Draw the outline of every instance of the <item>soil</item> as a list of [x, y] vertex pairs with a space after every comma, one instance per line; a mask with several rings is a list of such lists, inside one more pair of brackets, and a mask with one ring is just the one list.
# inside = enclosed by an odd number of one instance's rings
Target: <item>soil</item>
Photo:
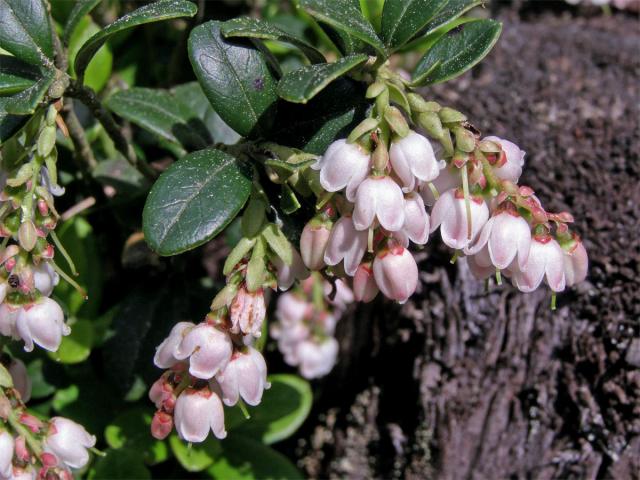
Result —
[[298, 458], [300, 467], [313, 478], [442, 478], [446, 479], [551, 478], [640, 478], [640, 281], [637, 274], [640, 255], [640, 155], [638, 75], [640, 68], [640, 32], [638, 19], [624, 13], [578, 17], [562, 9], [540, 13], [499, 11], [505, 29], [496, 48], [480, 66], [454, 82], [428, 92], [434, 99], [465, 112], [482, 132], [511, 139], [528, 152], [522, 183], [532, 186], [549, 210], [572, 212], [591, 259], [588, 281], [560, 295], [556, 312], [550, 310], [550, 293], [543, 289], [525, 296], [509, 285], [485, 287], [471, 278], [464, 261], [449, 264], [450, 253], [435, 238], [419, 256], [422, 282], [413, 300], [402, 306], [366, 305], [339, 323], [341, 358], [333, 373], [318, 384], [314, 412], [298, 436], [281, 447]]

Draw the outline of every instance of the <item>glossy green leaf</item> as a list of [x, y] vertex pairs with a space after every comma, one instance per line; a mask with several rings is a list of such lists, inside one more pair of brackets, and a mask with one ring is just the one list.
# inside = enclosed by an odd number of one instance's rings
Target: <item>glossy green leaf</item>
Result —
[[476, 64], [487, 55], [499, 37], [502, 27], [501, 23], [493, 20], [478, 20], [458, 26], [439, 39], [418, 63], [412, 75], [412, 84], [416, 86], [438, 83], [451, 79], [465, 72]]
[[[89, 63], [84, 74], [84, 83], [98, 93], [105, 86], [111, 74], [113, 59], [111, 51], [108, 45], [102, 45], [97, 51]], [[90, 37], [101, 31], [101, 28], [88, 16], [81, 18], [69, 40], [68, 54], [71, 67], [71, 74], [75, 76], [75, 71], [73, 67], [75, 59], [80, 49]]]
[[53, 55], [52, 32], [46, 5], [43, 0], [0, 0], [0, 47], [11, 53], [22, 61], [35, 65], [51, 68]]
[[194, 16], [197, 11], [196, 5], [188, 0], [162, 0], [157, 2], [144, 6], [120, 18], [97, 33], [84, 44], [78, 53], [75, 60], [74, 67], [76, 73], [79, 79], [82, 80], [86, 69], [90, 61], [103, 44], [111, 37], [116, 34], [137, 26], [155, 22], [177, 18]]
[[175, 163], [164, 172], [156, 182], [148, 196], [143, 213], [143, 226], [145, 237], [151, 248], [161, 255], [174, 255], [194, 248], [208, 241], [220, 232], [237, 215], [249, 196], [251, 185], [251, 180], [232, 156], [219, 150], [209, 149], [191, 153]]
[[0, 145], [13, 136], [27, 121], [29, 117], [27, 116], [18, 116], [7, 113], [3, 106], [3, 99], [0, 99]]
[[231, 434], [221, 442], [222, 454], [217, 456], [214, 463], [207, 471], [217, 480], [257, 480], [286, 480], [303, 479], [302, 475], [286, 456], [256, 441], [245, 437], [241, 435]]
[[384, 54], [384, 46], [376, 34], [372, 26], [364, 17], [359, 7], [358, 1], [348, 0], [300, 0], [300, 4], [311, 16], [341, 32], [345, 33], [366, 43], [374, 48], [379, 53]]
[[92, 480], [111, 479], [128, 479], [145, 480], [151, 478], [151, 474], [144, 464], [142, 458], [138, 452], [134, 450], [121, 450], [109, 449], [104, 457], [99, 458], [89, 472], [88, 479]]
[[286, 100], [296, 103], [306, 103], [315, 96], [331, 82], [344, 75], [357, 66], [367, 61], [368, 56], [363, 54], [358, 55], [352, 55], [338, 59], [336, 62], [327, 64], [319, 64], [303, 67], [297, 70], [290, 72], [283, 77], [278, 84], [278, 94]]
[[15, 57], [6, 55], [0, 55], [0, 95], [11, 95], [19, 92], [33, 85], [39, 76], [39, 71], [31, 65], [23, 62]]
[[93, 343], [94, 333], [92, 321], [87, 320], [79, 320], [71, 325], [71, 333], [63, 338], [59, 348], [56, 352], [48, 352], [49, 357], [59, 362], [66, 364], [74, 364], [82, 362], [89, 357]]
[[210, 21], [193, 29], [189, 38], [189, 57], [199, 83], [214, 109], [229, 126], [243, 136], [260, 136], [266, 134], [273, 120], [277, 98], [276, 89], [276, 81], [268, 65], [264, 54], [250, 45], [229, 41], [220, 36], [220, 22]]
[[211, 435], [203, 443], [189, 444], [173, 433], [169, 438], [169, 444], [173, 453], [178, 461], [187, 471], [194, 472], [198, 472], [203, 470], [212, 465], [216, 459], [220, 457], [221, 449], [221, 442]]
[[394, 49], [406, 43], [413, 37], [423, 30], [426, 25], [448, 4], [449, 0], [386, 0], [384, 6], [382, 20], [382, 37], [388, 47]]
[[307, 57], [313, 63], [324, 63], [326, 60], [323, 54], [303, 38], [295, 34], [289, 33], [270, 22], [263, 20], [246, 17], [229, 20], [221, 25], [222, 35], [228, 38], [233, 37], [256, 38], [258, 39], [278, 41], [292, 44], [299, 48]]
[[310, 412], [312, 401], [312, 394], [309, 382], [295, 375], [285, 374], [269, 375], [271, 388], [264, 392], [262, 401], [258, 406], [249, 409], [251, 418], [234, 429], [234, 433], [239, 433], [259, 439], [267, 444], [274, 443], [289, 437], [300, 427]]
[[33, 114], [37, 107], [43, 99], [54, 79], [54, 70], [47, 70], [33, 85], [22, 91], [10, 97], [0, 97], [0, 112], [5, 112], [11, 115], [28, 115]]
[[65, 44], [68, 44], [70, 39], [74, 32], [79, 22], [87, 15], [98, 5], [100, 4], [101, 0], [77, 0], [66, 21], [64, 31], [63, 40]]

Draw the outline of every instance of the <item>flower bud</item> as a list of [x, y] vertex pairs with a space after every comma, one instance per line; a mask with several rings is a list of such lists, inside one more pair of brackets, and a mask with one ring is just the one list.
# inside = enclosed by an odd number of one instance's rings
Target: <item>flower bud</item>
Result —
[[31, 220], [25, 220], [20, 226], [18, 233], [18, 238], [20, 246], [25, 250], [30, 252], [35, 247], [37, 239], [37, 234], [35, 226]]
[[230, 306], [229, 313], [232, 326], [232, 332], [239, 333], [250, 334], [255, 337], [260, 337], [262, 325], [266, 314], [266, 308], [263, 290], [259, 289], [254, 292], [250, 292], [243, 286], [238, 289], [238, 291]]
[[43, 441], [44, 450], [56, 456], [58, 462], [62, 463], [71, 468], [81, 468], [85, 466], [89, 459], [89, 454], [87, 449], [94, 447], [96, 442], [96, 438], [88, 433], [81, 425], [66, 418], [60, 417], [53, 417], [50, 421], [48, 434]]
[[564, 270], [567, 286], [571, 286], [584, 281], [587, 275], [588, 267], [588, 254], [582, 242], [579, 237], [575, 236], [567, 246], [563, 248], [564, 256]]
[[169, 412], [174, 410], [176, 397], [174, 392], [174, 388], [168, 380], [166, 373], [153, 383], [149, 391], [149, 399], [155, 404], [156, 408], [161, 409], [161, 408]]
[[403, 303], [416, 291], [418, 280], [418, 269], [415, 260], [409, 251], [400, 245], [394, 245], [389, 248], [385, 248], [376, 255], [373, 264], [374, 277], [379, 288], [386, 297], [399, 302]]
[[390, 161], [394, 172], [402, 182], [404, 191], [413, 191], [416, 185], [416, 180], [423, 181], [432, 181], [438, 176], [440, 168], [432, 146], [427, 138], [415, 132], [411, 131], [407, 136], [399, 140], [393, 142], [390, 149]]
[[513, 182], [517, 182], [522, 172], [524, 161], [525, 152], [521, 150], [518, 146], [511, 142], [494, 136], [490, 136], [483, 139], [485, 141], [490, 141], [499, 145], [501, 149], [500, 155], [493, 169], [495, 176], [503, 180], [508, 180]]
[[173, 354], [176, 359], [181, 360], [189, 359], [190, 363], [189, 370], [190, 374], [201, 379], [208, 379], [212, 378], [221, 370], [225, 368], [231, 357], [233, 349], [232, 341], [227, 333], [208, 323], [200, 323], [188, 331], [184, 336], [182, 340], [174, 350]]
[[564, 253], [558, 242], [549, 235], [537, 235], [532, 238], [527, 261], [523, 268], [515, 271], [513, 277], [514, 282], [519, 290], [526, 292], [530, 292], [537, 289], [545, 276], [548, 286], [555, 292], [559, 292], [565, 289], [566, 281], [564, 270]]
[[329, 373], [336, 362], [339, 348], [337, 339], [330, 337], [319, 343], [312, 340], [303, 341], [297, 347], [297, 354], [300, 364], [300, 374], [307, 379], [311, 379], [321, 377]]
[[49, 262], [42, 262], [33, 268], [33, 273], [34, 287], [44, 296], [50, 296], [54, 288], [59, 282], [59, 275], [53, 268]]
[[19, 335], [25, 343], [24, 349], [29, 352], [33, 350], [34, 342], [46, 350], [51, 351], [56, 351], [60, 344], [63, 336], [69, 335], [71, 330], [64, 322], [64, 314], [58, 303], [47, 297], [43, 297], [29, 305], [25, 305], [18, 313], [16, 320], [16, 328]]
[[368, 236], [366, 231], [362, 231], [356, 230], [351, 216], [343, 216], [333, 226], [324, 255], [324, 262], [328, 265], [334, 266], [344, 260], [344, 270], [349, 275], [354, 275], [355, 272], [364, 255], [367, 248], [367, 242]]
[[371, 176], [362, 182], [358, 189], [355, 201], [355, 206], [353, 214], [353, 224], [357, 230], [365, 230], [372, 226], [376, 218], [382, 227], [389, 231], [396, 231], [401, 229], [404, 223], [404, 199], [401, 188], [388, 176]]
[[311, 270], [320, 270], [325, 266], [324, 259], [325, 250], [330, 236], [330, 230], [325, 223], [313, 219], [306, 224], [300, 238], [300, 252], [305, 265]]
[[199, 389], [187, 388], [177, 399], [174, 415], [175, 428], [180, 438], [188, 442], [198, 443], [204, 441], [211, 429], [217, 438], [222, 439], [226, 437], [226, 432], [224, 422], [224, 408], [219, 396], [209, 388]]
[[442, 122], [445, 123], [456, 123], [463, 122], [467, 120], [466, 116], [460, 112], [449, 107], [443, 107], [438, 113]]
[[277, 272], [278, 287], [282, 291], [288, 290], [296, 280], [305, 280], [310, 274], [297, 250], [292, 249], [292, 261], [291, 265], [287, 265], [278, 257], [272, 260], [272, 265], [276, 268]]
[[384, 112], [384, 118], [393, 132], [394, 132], [400, 137], [405, 137], [409, 134], [410, 130], [409, 126], [404, 116], [401, 111], [397, 108], [393, 106], [387, 106]]
[[235, 405], [241, 397], [248, 405], [255, 406], [259, 404], [262, 398], [263, 391], [269, 388], [270, 384], [267, 380], [267, 367], [264, 359], [261, 353], [252, 347], [248, 347], [246, 352], [235, 352], [226, 368], [216, 376], [222, 392], [222, 399], [225, 404], [229, 406]]
[[444, 133], [442, 123], [437, 113], [433, 112], [423, 112], [419, 114], [417, 119], [420, 126], [432, 137], [436, 139], [440, 139]]
[[453, 129], [453, 132], [455, 136], [456, 144], [456, 148], [464, 152], [468, 153], [473, 152], [476, 146], [476, 139], [473, 133], [462, 126], [458, 126]]
[[153, 437], [159, 440], [165, 439], [171, 432], [173, 428], [173, 417], [169, 414], [158, 409], [154, 414], [151, 425], [151, 433]]
[[14, 387], [19, 393], [22, 401], [27, 404], [31, 397], [32, 383], [27, 371], [25, 364], [19, 358], [13, 358], [8, 366], [8, 370], [12, 378]]
[[405, 220], [402, 231], [410, 240], [417, 244], [422, 245], [426, 244], [428, 240], [430, 228], [430, 220], [425, 208], [424, 202], [421, 196], [414, 191], [405, 196], [404, 214], [405, 212]]
[[12, 471], [13, 467], [12, 462], [15, 444], [13, 436], [7, 430], [2, 430], [0, 433], [0, 477], [5, 478], [12, 478]]
[[37, 152], [41, 157], [45, 157], [49, 155], [55, 145], [56, 137], [56, 130], [55, 126], [46, 125], [42, 130], [38, 138], [37, 143]]
[[472, 243], [488, 219], [489, 215], [489, 210], [482, 197], [470, 197], [469, 202], [471, 214], [471, 233], [470, 237], [465, 200], [460, 189], [452, 189], [442, 193], [436, 202], [431, 215], [431, 233], [441, 226], [441, 234], [443, 242], [448, 246], [454, 249], [463, 249]]
[[156, 352], [154, 356], [154, 364], [160, 368], [172, 368], [179, 360], [174, 357], [174, 352], [189, 330], [196, 326], [191, 322], [178, 322], [172, 329], [168, 337], [164, 339], [162, 343], [156, 348]]
[[367, 177], [370, 167], [370, 156], [359, 145], [346, 143], [346, 139], [341, 139], [334, 142], [330, 145], [325, 153], [312, 168], [320, 171], [320, 182], [323, 188], [329, 192], [336, 192], [346, 188], [347, 199], [353, 201], [356, 190], [362, 181]]
[[356, 300], [362, 302], [367, 303], [373, 300], [379, 292], [379, 289], [376, 283], [373, 272], [371, 263], [364, 263], [359, 265], [355, 273], [353, 283], [353, 292]]

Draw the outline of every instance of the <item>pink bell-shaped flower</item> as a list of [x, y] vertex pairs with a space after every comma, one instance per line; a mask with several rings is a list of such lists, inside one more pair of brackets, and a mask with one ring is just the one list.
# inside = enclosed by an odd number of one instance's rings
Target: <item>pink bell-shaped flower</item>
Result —
[[336, 363], [339, 346], [337, 341], [334, 337], [329, 337], [320, 342], [309, 340], [301, 342], [297, 348], [297, 356], [299, 360], [299, 364], [300, 374], [305, 378], [309, 379], [318, 378], [328, 374]]
[[574, 235], [573, 239], [565, 246], [563, 244], [564, 260], [564, 269], [566, 280], [566, 286], [572, 286], [585, 280], [588, 272], [588, 254], [582, 242], [578, 236]]
[[473, 197], [469, 198], [471, 214], [471, 236], [469, 237], [465, 200], [462, 192], [458, 189], [452, 189], [443, 193], [436, 202], [431, 214], [431, 233], [440, 227], [442, 239], [445, 244], [451, 248], [456, 249], [463, 249], [471, 244], [487, 221], [489, 216], [489, 210], [484, 200], [480, 197]]
[[309, 272], [297, 250], [292, 248], [292, 261], [291, 265], [287, 265], [277, 256], [272, 262], [277, 272], [277, 278], [278, 286], [281, 291], [285, 291], [289, 289], [296, 280], [302, 280], [308, 278]]
[[324, 222], [313, 219], [306, 224], [300, 238], [300, 249], [302, 258], [306, 267], [312, 270], [320, 270], [325, 266], [324, 257], [331, 230]]
[[229, 314], [232, 325], [232, 333], [239, 333], [250, 334], [255, 337], [260, 337], [263, 322], [266, 315], [266, 307], [264, 299], [264, 294], [261, 288], [254, 292], [250, 292], [242, 285], [238, 291], [231, 304], [229, 310]]
[[379, 288], [386, 297], [399, 302], [403, 303], [416, 291], [418, 280], [418, 269], [415, 260], [409, 251], [400, 245], [396, 244], [385, 248], [377, 254], [373, 264], [373, 269], [374, 277]]
[[50, 421], [48, 434], [45, 438], [43, 444], [45, 452], [53, 454], [57, 459], [59, 463], [62, 463], [71, 468], [81, 468], [85, 466], [89, 459], [89, 454], [88, 449], [94, 447], [96, 442], [96, 437], [88, 433], [83, 426], [69, 419], [62, 417], [53, 417]]
[[154, 415], [151, 424], [151, 433], [153, 437], [159, 440], [165, 439], [171, 432], [173, 428], [173, 416], [166, 412], [159, 410]]
[[342, 312], [346, 310], [348, 306], [354, 301], [354, 297], [353, 292], [346, 282], [341, 279], [338, 279], [334, 282], [335, 286], [335, 295], [332, 296], [333, 290], [333, 286], [327, 282], [324, 283], [324, 291], [327, 302], [337, 311]]
[[320, 170], [320, 182], [323, 188], [330, 192], [336, 192], [346, 188], [346, 196], [349, 201], [353, 201], [356, 190], [360, 184], [367, 176], [369, 172], [371, 163], [369, 154], [362, 149], [358, 144], [353, 144], [347, 143], [346, 139], [341, 139], [333, 142], [328, 148], [325, 153], [316, 164], [312, 166], [313, 169]]
[[16, 325], [16, 321], [18, 314], [22, 309], [22, 307], [12, 305], [6, 302], [0, 304], [0, 334], [16, 339], [20, 338], [17, 331]]
[[493, 171], [496, 176], [503, 180], [508, 180], [513, 182], [517, 182], [522, 172], [524, 162], [525, 152], [521, 150], [518, 146], [511, 142], [495, 136], [490, 136], [483, 139], [491, 141], [499, 145], [502, 151], [494, 166]]
[[13, 436], [7, 430], [2, 430], [0, 433], [0, 478], [11, 478], [13, 469], [12, 460], [14, 455], [15, 443]]
[[188, 331], [180, 343], [174, 350], [174, 357], [179, 360], [184, 360], [188, 358], [190, 363], [189, 368], [190, 375], [202, 379], [209, 379], [214, 377], [217, 373], [225, 368], [231, 357], [233, 349], [233, 344], [228, 334], [209, 323], [204, 322], [197, 325]]
[[404, 212], [405, 216], [404, 225], [402, 231], [410, 240], [417, 244], [422, 245], [426, 244], [428, 240], [430, 229], [430, 220], [425, 208], [424, 202], [421, 196], [415, 192], [411, 192], [405, 196]]
[[198, 443], [204, 441], [211, 430], [217, 438], [222, 439], [227, 435], [224, 423], [224, 408], [221, 400], [217, 393], [207, 387], [202, 389], [187, 388], [178, 397], [174, 413], [174, 424], [179, 437], [188, 442]]
[[414, 190], [416, 186], [417, 181], [432, 181], [438, 176], [440, 168], [439, 163], [435, 156], [433, 148], [431, 144], [427, 138], [413, 131], [411, 131], [407, 136], [392, 143], [389, 153], [390, 162], [394, 172], [403, 183], [403, 191], [408, 192]]
[[356, 230], [351, 216], [343, 216], [333, 226], [324, 255], [324, 262], [328, 265], [336, 265], [344, 260], [344, 269], [347, 274], [353, 276], [367, 248], [367, 231]]
[[294, 293], [284, 293], [278, 299], [276, 309], [276, 316], [278, 320], [285, 324], [292, 324], [299, 323], [308, 314], [309, 308], [309, 304]]
[[42, 297], [34, 303], [25, 306], [19, 311], [16, 320], [16, 328], [19, 335], [25, 343], [24, 350], [29, 352], [33, 350], [34, 346], [34, 342], [43, 348], [49, 351], [56, 351], [60, 345], [63, 336], [69, 335], [71, 330], [64, 322], [64, 314], [58, 303], [47, 297]]
[[388, 176], [370, 176], [361, 183], [356, 195], [353, 216], [353, 222], [356, 230], [365, 230], [372, 226], [377, 218], [381, 226], [389, 231], [399, 231], [404, 225], [404, 197], [401, 189], [395, 181]]
[[518, 267], [522, 270], [527, 262], [531, 241], [531, 229], [527, 221], [514, 211], [502, 211], [489, 219], [482, 229], [475, 243], [465, 249], [465, 254], [472, 255], [478, 252], [486, 246], [493, 266], [498, 269], [503, 270], [508, 268], [517, 256]]
[[361, 263], [358, 267], [355, 273], [353, 281], [353, 289], [355, 300], [362, 302], [367, 303], [373, 300], [377, 296], [379, 289], [375, 280], [371, 263]]
[[25, 364], [19, 358], [12, 358], [11, 362], [8, 367], [8, 370], [12, 378], [14, 387], [19, 393], [22, 401], [25, 403], [29, 401], [31, 397], [32, 383], [27, 371]]
[[261, 353], [257, 350], [248, 346], [246, 352], [236, 351], [226, 368], [216, 376], [222, 392], [222, 399], [225, 404], [229, 406], [235, 405], [241, 397], [248, 405], [255, 406], [259, 404], [262, 398], [263, 391], [269, 388], [270, 384], [267, 380], [267, 367], [264, 359]]
[[55, 271], [49, 262], [40, 262], [40, 264], [33, 268], [33, 279], [35, 288], [44, 296], [50, 296], [54, 288], [59, 282], [59, 275]]
[[157, 367], [165, 369], [173, 367], [179, 360], [174, 357], [174, 351], [182, 341], [187, 332], [196, 325], [191, 322], [178, 322], [172, 329], [168, 337], [156, 348], [156, 352], [154, 356], [154, 363]]
[[496, 268], [492, 264], [491, 258], [490, 258], [487, 246], [485, 246], [473, 255], [466, 256], [467, 264], [473, 276], [478, 280], [484, 280], [493, 276], [496, 272]]
[[436, 200], [434, 193], [429, 185], [430, 182], [440, 195], [441, 194], [451, 189], [459, 188], [462, 184], [460, 170], [455, 165], [451, 164], [441, 170], [437, 178], [429, 182], [422, 182], [420, 188], [420, 193], [424, 200], [425, 204], [431, 206], [435, 204]]
[[557, 292], [564, 290], [566, 282], [564, 270], [564, 253], [557, 241], [548, 235], [535, 235], [532, 239], [528, 259], [523, 269], [516, 270], [513, 274], [513, 279], [518, 289], [524, 292], [530, 292], [537, 289], [544, 277], [552, 291]]

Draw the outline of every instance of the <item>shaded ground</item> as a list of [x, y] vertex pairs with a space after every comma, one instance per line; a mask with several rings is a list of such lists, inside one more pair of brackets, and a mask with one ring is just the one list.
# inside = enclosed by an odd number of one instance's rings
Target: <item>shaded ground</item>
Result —
[[523, 182], [533, 186], [549, 210], [571, 210], [592, 259], [588, 281], [560, 297], [556, 313], [549, 310], [550, 295], [545, 290], [524, 296], [508, 286], [485, 293], [483, 286], [471, 279], [463, 261], [454, 267], [448, 264], [449, 253], [434, 241], [421, 255], [422, 285], [413, 302], [391, 311], [368, 305], [340, 323], [341, 361], [334, 373], [319, 385], [315, 412], [298, 438], [282, 446], [297, 453], [301, 465], [312, 477], [402, 478], [640, 478], [640, 282], [637, 277], [640, 252], [640, 187], [638, 85], [640, 38], [637, 19], [620, 14], [586, 19], [548, 13], [522, 21], [507, 12], [504, 32], [497, 48], [481, 66], [452, 85], [435, 88], [434, 97], [465, 112], [483, 132], [512, 139], [528, 152]]

